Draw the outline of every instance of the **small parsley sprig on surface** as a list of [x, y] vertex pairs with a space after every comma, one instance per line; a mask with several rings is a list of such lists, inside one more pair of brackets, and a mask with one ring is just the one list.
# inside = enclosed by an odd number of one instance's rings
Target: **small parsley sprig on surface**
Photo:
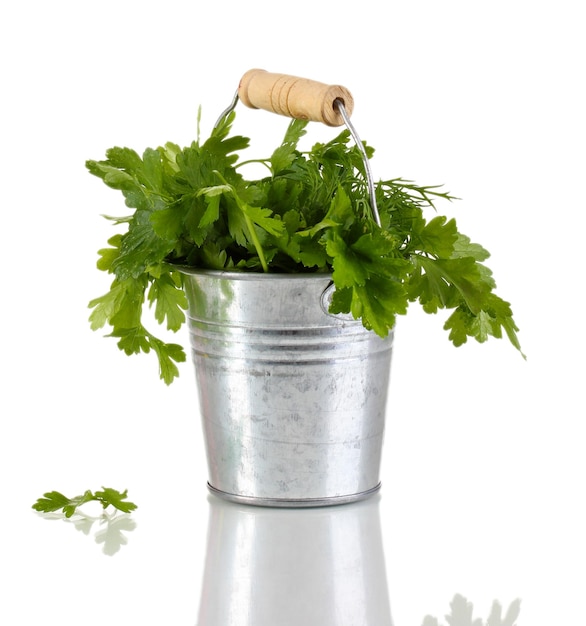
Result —
[[128, 513], [134, 511], [138, 506], [132, 502], [127, 501], [127, 490], [120, 492], [114, 489], [102, 487], [102, 491], [97, 491], [93, 493], [89, 490], [85, 491], [82, 495], [72, 498], [68, 498], [58, 491], [47, 492], [32, 505], [33, 509], [39, 512], [46, 513], [62, 511], [67, 519], [72, 517], [76, 511], [78, 507], [90, 502], [100, 502], [105, 510], [109, 505], [123, 512]]
[[[100, 249], [97, 267], [113, 276], [109, 291], [89, 303], [91, 328], [96, 330], [108, 325], [120, 349], [129, 355], [154, 351], [158, 359], [160, 378], [169, 385], [179, 373], [177, 364], [187, 360], [183, 346], [158, 339], [143, 324], [144, 305], [154, 306], [154, 319], [174, 333], [184, 325], [187, 305], [179, 265], [204, 269], [253, 272], [330, 273], [336, 289], [330, 305], [330, 313], [350, 313], [368, 329], [384, 337], [394, 326], [397, 315], [405, 315], [410, 303], [417, 301], [430, 315], [444, 309], [452, 311], [444, 325], [453, 344], [460, 347], [470, 337], [482, 343], [490, 337], [507, 337], [520, 352], [520, 346], [510, 304], [497, 295], [491, 270], [484, 264], [490, 253], [458, 231], [455, 220], [436, 214], [435, 202], [455, 198], [436, 186], [421, 186], [397, 177], [374, 184], [381, 226], [374, 221], [362, 154], [345, 129], [328, 143], [317, 143], [307, 152], [297, 148], [308, 121], [291, 120], [283, 139], [269, 158], [238, 161], [240, 152], [248, 148], [250, 139], [230, 134], [235, 117], [232, 111], [214, 127], [209, 138], [182, 148], [172, 143], [139, 154], [130, 148], [114, 147], [107, 151], [105, 161], [87, 160], [86, 168], [111, 188], [121, 191], [131, 215], [106, 218], [125, 230], [109, 239], [107, 248]], [[265, 167], [267, 176], [249, 181], [242, 176], [240, 167], [253, 161]], [[362, 144], [369, 159], [374, 155], [373, 147]], [[435, 214], [430, 220], [424, 215], [429, 209]]]

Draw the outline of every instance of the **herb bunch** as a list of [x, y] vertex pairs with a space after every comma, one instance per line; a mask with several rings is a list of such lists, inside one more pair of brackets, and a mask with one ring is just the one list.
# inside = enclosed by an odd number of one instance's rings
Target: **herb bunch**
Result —
[[[331, 273], [335, 289], [330, 308], [331, 313], [350, 313], [368, 329], [384, 337], [415, 300], [430, 314], [444, 308], [452, 311], [444, 325], [453, 344], [460, 347], [470, 336], [480, 342], [505, 335], [519, 351], [520, 347], [510, 304], [497, 295], [491, 270], [484, 264], [490, 253], [458, 231], [455, 220], [437, 214], [428, 220], [424, 212], [435, 209], [435, 201], [455, 199], [438, 186], [421, 186], [399, 178], [381, 180], [374, 185], [381, 226], [372, 217], [368, 187], [361, 151], [350, 140], [349, 130], [344, 130], [327, 143], [317, 143], [307, 152], [297, 148], [309, 122], [292, 119], [282, 140], [268, 159], [239, 160], [240, 153], [249, 147], [249, 138], [230, 134], [236, 113], [232, 112], [216, 125], [208, 139], [195, 141], [183, 149], [172, 142], [140, 154], [129, 148], [113, 147], [106, 152], [106, 160], [87, 160], [87, 170], [121, 193], [132, 214], [122, 217], [105, 217], [125, 230], [111, 237], [106, 248], [99, 250], [98, 268], [114, 276], [109, 291], [89, 303], [92, 330], [109, 325], [120, 349], [130, 355], [153, 350], [158, 358], [160, 378], [168, 385], [179, 375], [177, 364], [186, 360], [183, 346], [158, 339], [143, 324], [143, 309], [148, 302], [157, 322], [173, 332], [179, 331], [185, 320], [186, 298], [182, 288], [180, 265], [216, 270], [295, 273], [312, 272]], [[268, 170], [265, 177], [248, 181], [241, 173], [242, 165], [258, 162]], [[369, 160], [375, 150], [363, 143]]]

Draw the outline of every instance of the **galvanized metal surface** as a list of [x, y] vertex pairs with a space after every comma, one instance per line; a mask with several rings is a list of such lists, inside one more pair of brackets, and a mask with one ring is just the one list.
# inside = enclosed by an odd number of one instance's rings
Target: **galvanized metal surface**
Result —
[[364, 498], [378, 489], [393, 336], [384, 339], [364, 329], [361, 322], [327, 314], [332, 277], [324, 274], [290, 275], [185, 270], [185, 288], [189, 304], [189, 326], [208, 463], [210, 488], [229, 499], [268, 506], [315, 506], [347, 502]]

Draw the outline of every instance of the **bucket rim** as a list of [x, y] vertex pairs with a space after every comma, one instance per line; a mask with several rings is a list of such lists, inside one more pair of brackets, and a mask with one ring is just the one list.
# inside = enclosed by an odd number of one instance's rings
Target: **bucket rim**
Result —
[[208, 276], [233, 280], [240, 280], [244, 281], [251, 280], [306, 280], [311, 281], [318, 280], [325, 281], [323, 280], [332, 281], [332, 272], [310, 272], [306, 273], [300, 272], [289, 273], [267, 272], [269, 273], [238, 270], [225, 270], [207, 269], [184, 265], [173, 265], [173, 268], [182, 273], [188, 275], [197, 275]]

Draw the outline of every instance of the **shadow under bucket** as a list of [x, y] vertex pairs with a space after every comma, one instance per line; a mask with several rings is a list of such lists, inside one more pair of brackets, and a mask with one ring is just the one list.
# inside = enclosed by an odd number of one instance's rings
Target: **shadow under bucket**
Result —
[[210, 491], [226, 499], [256, 505], [284, 507], [303, 507], [339, 504], [362, 499], [378, 491], [392, 348], [392, 334], [383, 339], [348, 316], [332, 315], [327, 312], [333, 288], [329, 274], [263, 274], [182, 269], [188, 304], [189, 330], [208, 462]]

